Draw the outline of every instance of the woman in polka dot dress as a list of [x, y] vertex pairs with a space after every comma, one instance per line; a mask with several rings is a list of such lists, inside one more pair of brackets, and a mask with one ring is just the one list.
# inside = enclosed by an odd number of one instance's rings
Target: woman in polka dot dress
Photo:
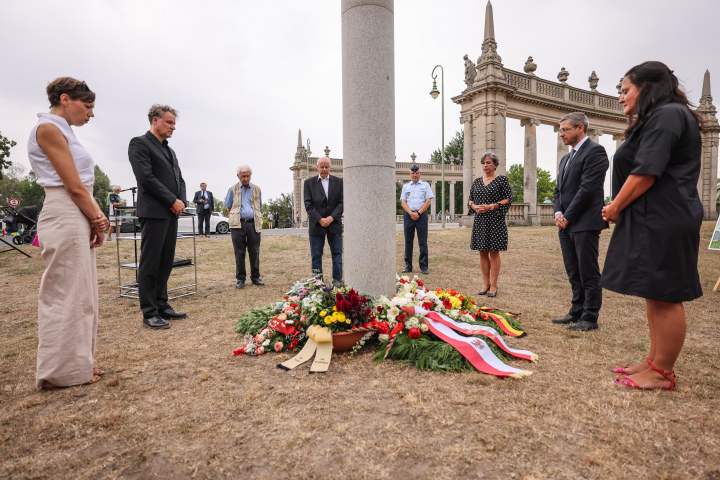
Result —
[[493, 297], [497, 295], [498, 288], [497, 283], [501, 264], [500, 251], [507, 251], [508, 239], [508, 233], [505, 220], [505, 216], [511, 202], [512, 193], [508, 179], [502, 175], [497, 175], [495, 171], [499, 163], [498, 157], [494, 153], [488, 152], [483, 155], [481, 162], [484, 176], [475, 180], [470, 191], [468, 205], [476, 212], [471, 239], [470, 249], [480, 251], [481, 269], [483, 280], [483, 288], [478, 294]]

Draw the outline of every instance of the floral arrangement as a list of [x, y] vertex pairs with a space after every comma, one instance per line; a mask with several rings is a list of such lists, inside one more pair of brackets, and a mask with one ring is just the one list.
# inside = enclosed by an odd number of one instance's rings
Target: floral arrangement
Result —
[[372, 300], [360, 295], [353, 289], [348, 287], [341, 282], [326, 283], [316, 276], [295, 284], [282, 300], [270, 306], [255, 309], [242, 315], [235, 326], [236, 331], [245, 335], [243, 346], [232, 353], [236, 355], [260, 355], [271, 350], [277, 352], [285, 350], [293, 351], [303, 346], [307, 338], [305, 331], [309, 325], [318, 325], [327, 327], [332, 333], [362, 328], [371, 330], [376, 322]]

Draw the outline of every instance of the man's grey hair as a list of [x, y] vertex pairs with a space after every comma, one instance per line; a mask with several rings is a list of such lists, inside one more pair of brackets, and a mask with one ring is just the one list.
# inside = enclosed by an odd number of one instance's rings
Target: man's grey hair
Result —
[[589, 123], [587, 116], [581, 112], [573, 112], [568, 114], [561, 118], [559, 124], [567, 120], [571, 122], [573, 127], [580, 125], [584, 125], [584, 133], [587, 134]]
[[250, 166], [246, 165], [241, 165], [237, 167], [237, 173], [238, 175], [245, 172], [252, 174], [252, 170]]
[[153, 117], [161, 118], [165, 113], [169, 112], [173, 114], [176, 118], [179, 116], [177, 110], [176, 110], [168, 105], [155, 104], [150, 107], [148, 114], [148, 118], [151, 125], [152, 125], [152, 121]]
[[497, 166], [499, 165], [499, 159], [498, 157], [495, 153], [491, 152], [485, 152], [482, 156], [480, 162], [482, 163], [483, 160], [487, 157], [491, 158], [496, 167]]
[[117, 191], [120, 191], [121, 189], [122, 188], [118, 185], [114, 185], [112, 186], [112, 190], [113, 192]]

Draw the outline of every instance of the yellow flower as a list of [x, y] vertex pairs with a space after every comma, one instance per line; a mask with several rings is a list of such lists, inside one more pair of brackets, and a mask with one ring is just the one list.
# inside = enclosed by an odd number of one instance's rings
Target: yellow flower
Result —
[[337, 312], [337, 308], [335, 305], [333, 308], [333, 311]]
[[337, 312], [332, 315], [337, 318], [335, 319], [339, 322], [344, 322], [346, 321], [346, 317], [344, 313], [345, 312]]
[[332, 317], [327, 316], [326, 318], [325, 316], [324, 322], [329, 325], [330, 324], [332, 323]]
[[457, 309], [461, 307], [462, 306], [462, 302], [456, 297], [451, 297], [450, 299], [451, 305], [452, 303], [453, 308]]
[[321, 318], [326, 316], [327, 314], [328, 313], [324, 310], [322, 310], [319, 314]]

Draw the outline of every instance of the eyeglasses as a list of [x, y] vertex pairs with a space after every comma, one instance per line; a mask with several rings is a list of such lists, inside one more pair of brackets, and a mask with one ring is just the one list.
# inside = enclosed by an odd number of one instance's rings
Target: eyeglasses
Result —
[[576, 126], [564, 128], [562, 128], [558, 131], [561, 133], [564, 133], [574, 128], [580, 127], [578, 126], [580, 125], [576, 125]]

